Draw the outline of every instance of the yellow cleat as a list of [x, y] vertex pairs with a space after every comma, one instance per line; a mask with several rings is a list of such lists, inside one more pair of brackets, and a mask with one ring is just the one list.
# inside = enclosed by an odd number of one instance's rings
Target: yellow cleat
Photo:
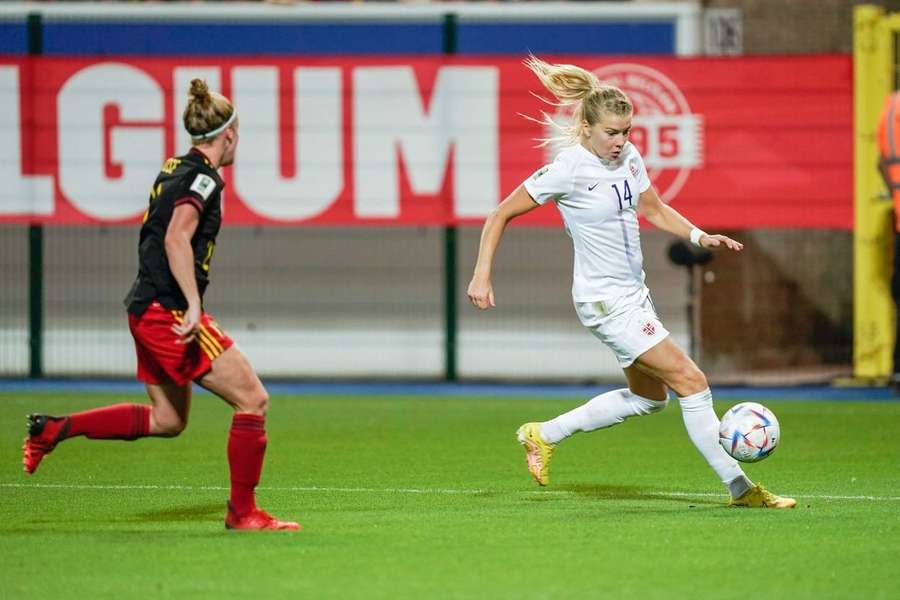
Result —
[[760, 485], [755, 485], [739, 498], [731, 500], [729, 506], [736, 507], [785, 509], [796, 507], [796, 500], [792, 498], [780, 497], [770, 492]]
[[546, 486], [549, 482], [549, 463], [556, 446], [545, 442], [540, 435], [540, 424], [533, 422], [522, 425], [517, 431], [517, 439], [525, 449], [528, 470], [539, 485]]

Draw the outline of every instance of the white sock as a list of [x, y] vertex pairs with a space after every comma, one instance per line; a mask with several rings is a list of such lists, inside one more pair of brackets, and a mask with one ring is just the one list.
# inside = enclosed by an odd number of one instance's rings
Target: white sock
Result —
[[711, 390], [708, 388], [700, 392], [679, 399], [684, 423], [690, 438], [695, 446], [722, 481], [729, 489], [733, 497], [739, 497], [753, 484], [745, 475], [736, 460], [726, 453], [719, 443], [719, 420], [714, 411]]
[[656, 401], [639, 396], [625, 388], [604, 393], [593, 398], [584, 404], [549, 421], [541, 423], [541, 437], [546, 442], [555, 444], [579, 431], [587, 432], [616, 425], [633, 416], [649, 415], [665, 408], [668, 400]]

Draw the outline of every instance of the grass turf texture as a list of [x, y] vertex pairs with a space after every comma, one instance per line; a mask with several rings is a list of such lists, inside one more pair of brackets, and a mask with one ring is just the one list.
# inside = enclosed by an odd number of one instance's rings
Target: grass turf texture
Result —
[[634, 419], [614, 429], [575, 436], [561, 445], [555, 454], [549, 489], [538, 490], [528, 475], [513, 432], [522, 421], [546, 419], [578, 404], [578, 400], [499, 398], [343, 397], [274, 397], [268, 424], [269, 448], [259, 495], [260, 504], [278, 517], [298, 519], [306, 528], [298, 534], [226, 532], [222, 527], [228, 480], [224, 446], [231, 412], [211, 395], [195, 395], [189, 427], [179, 439], [146, 439], [135, 442], [70, 440], [59, 446], [32, 477], [21, 472], [20, 451], [26, 412], [64, 413], [119, 401], [143, 401], [143, 397], [31, 394], [0, 394], [3, 467], [0, 476], [0, 596], [7, 598], [213, 598], [236, 597], [389, 598], [743, 598], [759, 595], [780, 598], [895, 598], [900, 579], [896, 565], [900, 538], [899, 403], [765, 402], [780, 418], [784, 443], [768, 461], [746, 467], [748, 474], [779, 493], [796, 495], [800, 505], [793, 511], [725, 509], [727, 497], [684, 433], [677, 402], [653, 418]]

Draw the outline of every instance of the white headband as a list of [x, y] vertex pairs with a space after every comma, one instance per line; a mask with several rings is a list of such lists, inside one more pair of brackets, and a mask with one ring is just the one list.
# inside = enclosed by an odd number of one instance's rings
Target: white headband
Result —
[[212, 131], [200, 134], [191, 134], [191, 139], [194, 141], [200, 141], [213, 138], [221, 133], [231, 125], [237, 116], [236, 110], [234, 110], [231, 116], [227, 119], [225, 123], [216, 129], [212, 130]]

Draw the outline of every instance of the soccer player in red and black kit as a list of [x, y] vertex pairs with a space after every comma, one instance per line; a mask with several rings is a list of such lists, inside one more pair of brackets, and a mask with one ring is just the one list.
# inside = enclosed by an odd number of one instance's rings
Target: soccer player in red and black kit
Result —
[[28, 415], [29, 433], [23, 448], [23, 467], [31, 474], [60, 441], [82, 435], [92, 439], [133, 440], [144, 436], [175, 437], [186, 427], [190, 404], [192, 380], [220, 397], [235, 409], [227, 449], [232, 490], [225, 520], [225, 528], [257, 530], [300, 530], [298, 523], [279, 521], [256, 506], [254, 491], [260, 477], [267, 441], [264, 425], [269, 396], [244, 354], [203, 308], [202, 300], [221, 219], [221, 192], [224, 186], [217, 169], [232, 164], [238, 142], [238, 116], [228, 98], [209, 90], [203, 79], [191, 80], [190, 99], [182, 118], [194, 144], [188, 154], [167, 160], [154, 183], [139, 237], [139, 274], [125, 301], [137, 353], [138, 379], [145, 382], [152, 405], [118, 404], [60, 417], [37, 414]]

